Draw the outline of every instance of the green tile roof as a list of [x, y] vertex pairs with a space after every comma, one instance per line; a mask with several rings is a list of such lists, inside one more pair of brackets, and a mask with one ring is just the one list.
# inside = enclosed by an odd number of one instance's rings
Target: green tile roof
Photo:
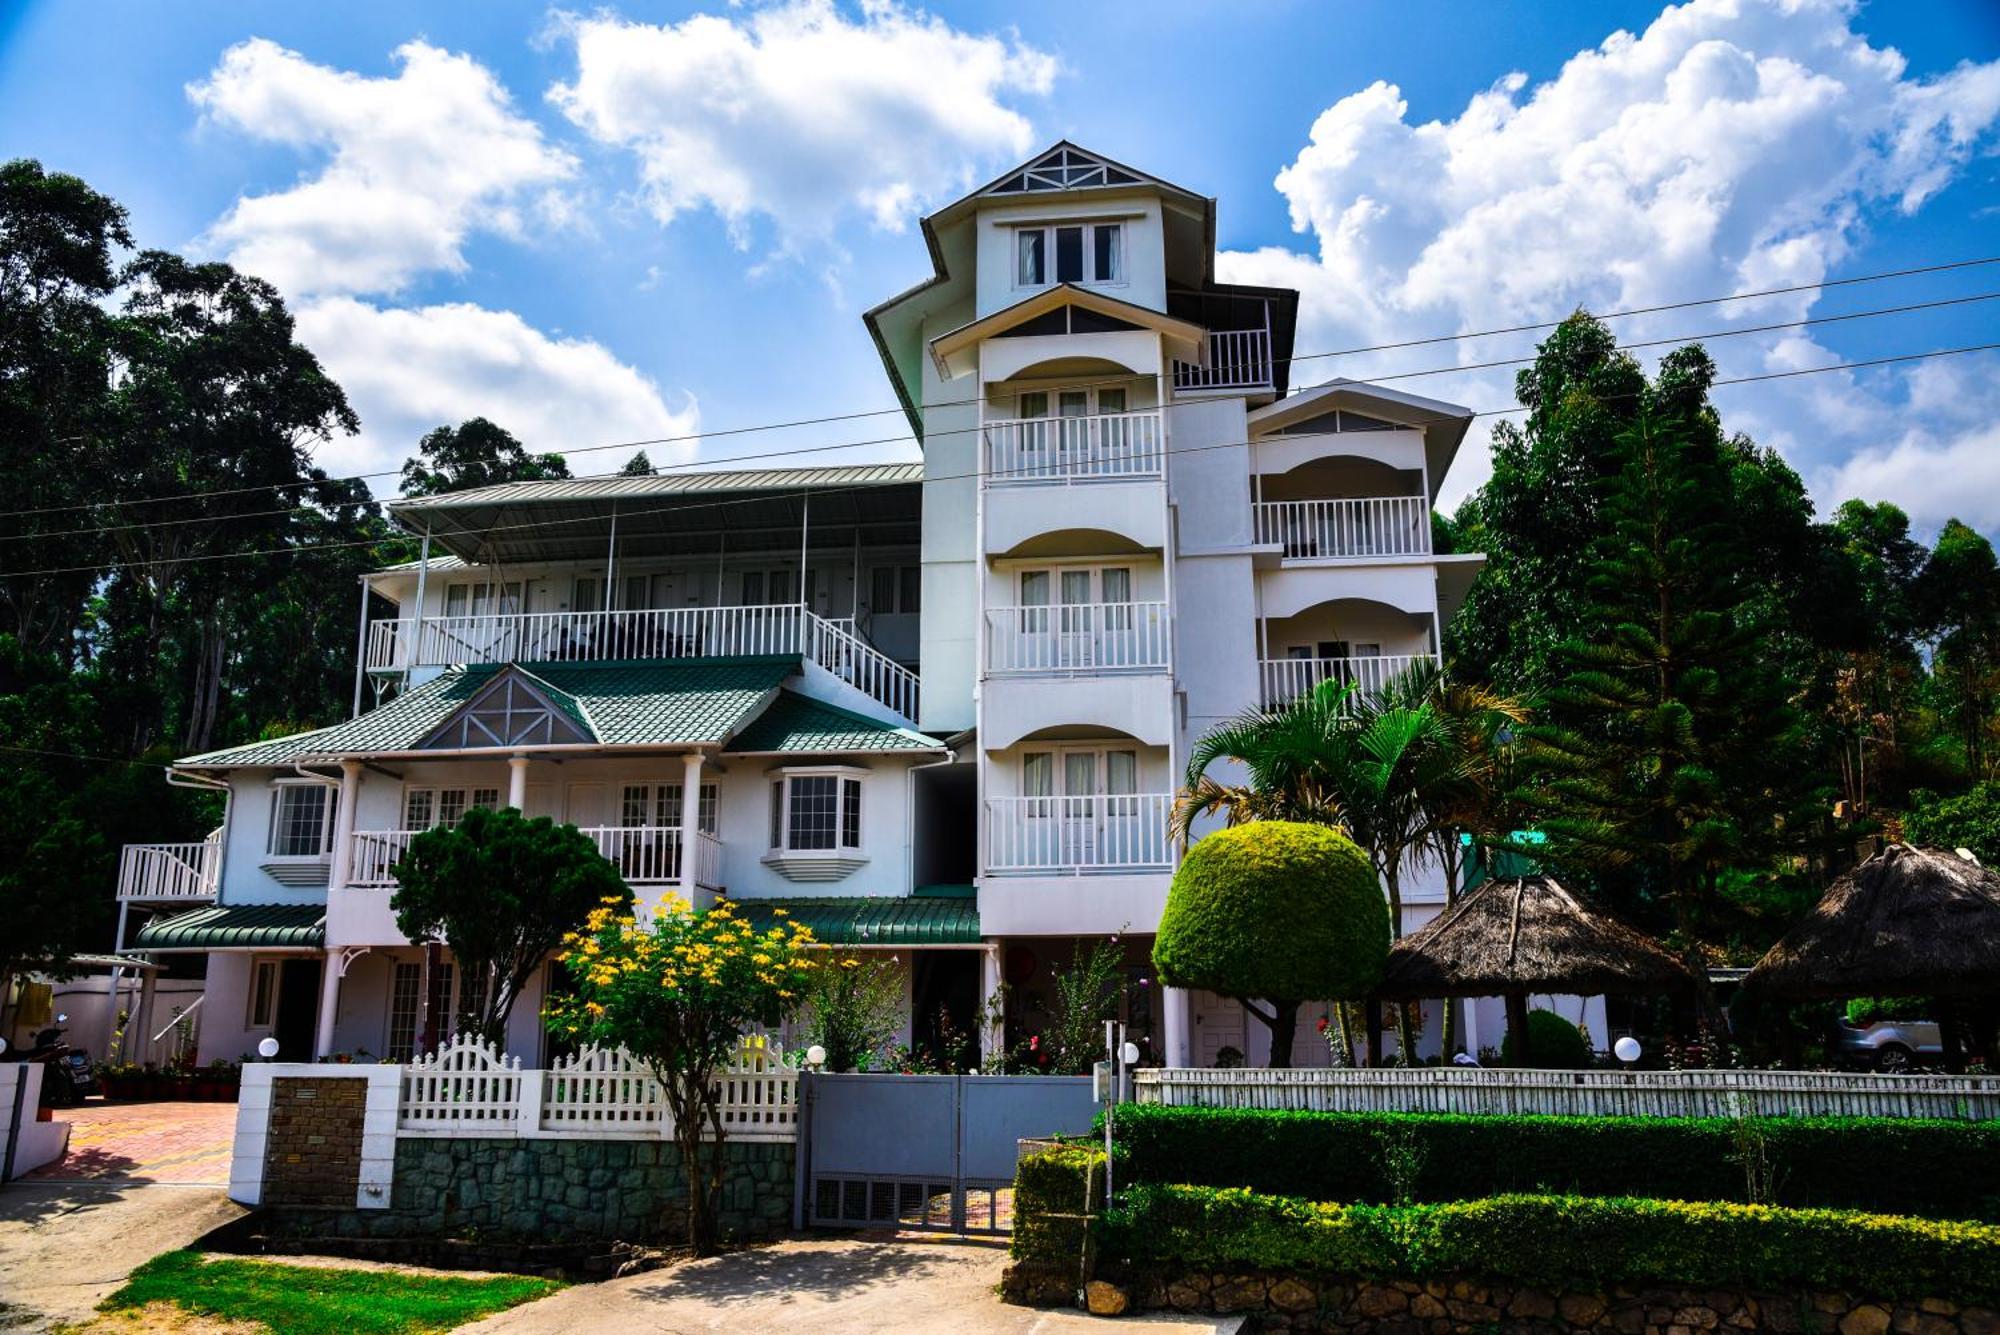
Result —
[[743, 918], [756, 930], [764, 930], [776, 922], [802, 922], [822, 944], [854, 946], [930, 946], [976, 944], [982, 940], [976, 901], [964, 898], [910, 898], [899, 896], [821, 897], [747, 898], [731, 901]]
[[327, 728], [182, 759], [177, 765], [196, 768], [287, 765], [308, 758], [412, 751], [503, 671], [517, 671], [547, 693], [601, 745], [717, 745], [746, 723], [800, 665], [796, 656], [766, 656], [633, 662], [545, 663], [511, 667], [484, 665], [451, 670], [354, 719]]
[[139, 930], [130, 948], [137, 950], [189, 950], [271, 948], [320, 948], [324, 947], [326, 906], [319, 904], [241, 904], [211, 906], [152, 920]]
[[725, 750], [736, 753], [825, 753], [942, 751], [941, 743], [921, 733], [878, 721], [787, 689], [730, 741]]

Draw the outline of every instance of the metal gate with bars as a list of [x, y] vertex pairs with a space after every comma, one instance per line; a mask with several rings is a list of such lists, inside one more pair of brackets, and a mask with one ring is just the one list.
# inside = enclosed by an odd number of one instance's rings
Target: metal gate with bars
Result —
[[1011, 1232], [1011, 1191], [1019, 1140], [1088, 1132], [1095, 1110], [1089, 1077], [807, 1074], [801, 1080], [800, 1180], [802, 1225], [847, 1228], [886, 1227], [972, 1233]]

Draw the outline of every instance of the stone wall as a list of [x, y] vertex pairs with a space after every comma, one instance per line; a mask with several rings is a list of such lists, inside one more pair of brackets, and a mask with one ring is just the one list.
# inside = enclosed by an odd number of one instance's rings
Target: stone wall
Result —
[[263, 1201], [270, 1206], [355, 1208], [359, 1174], [367, 1087], [362, 1081], [340, 1078], [282, 1077], [273, 1080], [264, 1165]]
[[[1784, 1335], [2000, 1335], [2000, 1313], [1937, 1299], [1891, 1303], [1827, 1291], [1783, 1295], [1622, 1286], [1603, 1293], [1561, 1292], [1460, 1278], [1421, 1282], [1259, 1272], [1199, 1272], [1179, 1275], [1101, 1274], [1087, 1288], [1087, 1306], [1102, 1316], [1146, 1308], [1196, 1313], [1255, 1313], [1259, 1330], [1308, 1332], [1367, 1331], [1375, 1335], [1478, 1335], [1488, 1332], [1558, 1332], [1569, 1335], [1727, 1335], [1740, 1331], [1769, 1331]], [[1017, 1262], [1003, 1276], [1002, 1294], [1008, 1301], [1033, 1305], [1069, 1304], [1076, 1299], [1076, 1268], [1040, 1262]]]
[[[266, 1227], [275, 1234], [302, 1228], [347, 1238], [475, 1237], [537, 1243], [678, 1241], [684, 1230], [687, 1186], [677, 1148], [658, 1140], [619, 1140], [398, 1137], [390, 1208], [385, 1210], [305, 1213], [267, 1210]], [[725, 1236], [751, 1240], [777, 1236], [790, 1229], [794, 1192], [794, 1145], [787, 1143], [728, 1142], [720, 1221]]]

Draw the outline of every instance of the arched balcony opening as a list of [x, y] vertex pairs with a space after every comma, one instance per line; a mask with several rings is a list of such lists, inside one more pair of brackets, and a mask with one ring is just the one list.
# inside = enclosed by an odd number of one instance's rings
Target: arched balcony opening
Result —
[[1427, 557], [1432, 551], [1429, 502], [1421, 469], [1398, 467], [1387, 461], [1346, 454], [1309, 459], [1283, 472], [1257, 474], [1253, 509], [1257, 544], [1276, 548], [1285, 561], [1311, 561]]
[[1408, 672], [1438, 665], [1434, 620], [1428, 613], [1409, 610], [1386, 602], [1352, 598], [1322, 601], [1284, 615], [1266, 615], [1260, 628], [1260, 699], [1265, 708], [1278, 708], [1328, 680], [1345, 683], [1364, 693], [1377, 692]]
[[1159, 478], [1163, 475], [1164, 435], [1157, 377], [1150, 370], [1101, 357], [1063, 356], [1009, 370], [1006, 379], [988, 383], [985, 416], [986, 465], [983, 478], [985, 486], [1043, 485]]
[[991, 751], [987, 774], [985, 864], [987, 875], [1042, 876], [1069, 874], [1122, 874], [1169, 869], [1174, 856], [1167, 829], [1174, 794], [1167, 748], [1100, 724], [1059, 724], [1040, 728], [1001, 750]]

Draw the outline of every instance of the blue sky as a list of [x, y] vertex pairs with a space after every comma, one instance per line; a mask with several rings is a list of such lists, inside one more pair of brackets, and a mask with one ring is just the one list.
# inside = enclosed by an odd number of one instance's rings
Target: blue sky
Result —
[[[892, 405], [859, 312], [925, 274], [915, 216], [1064, 135], [1219, 199], [1224, 274], [1298, 286], [1305, 295], [1298, 350], [1310, 352], [1557, 317], [1577, 304], [1613, 308], [2000, 253], [2000, 10], [1990, 4], [1701, 1], [1685, 6], [1374, 3], [891, 5], [625, 5], [571, 14], [539, 4], [66, 4], [48, 0], [0, 9], [0, 151], [79, 174], [128, 205], [140, 242], [226, 257], [277, 282], [365, 419], [363, 436], [324, 451], [335, 472], [394, 466], [425, 427], [482, 411], [547, 449]], [[1853, 493], [1901, 500], [1926, 528], [1952, 513], [2000, 530], [2000, 359], [1990, 354], [1855, 374], [1816, 375], [1718, 393], [1730, 422], [1788, 453], [1824, 504]], [[2000, 302], [1715, 341], [1726, 374], [1751, 374], [2000, 339]], [[1944, 276], [1622, 322], [1620, 333], [1655, 339], [2000, 289], [1999, 265]], [[1523, 355], [1533, 340], [1517, 336], [1319, 363], [1328, 373], [1392, 374]], [[898, 434], [888, 415], [836, 427], [710, 439], [702, 457]], [[1509, 373], [1485, 370], [1400, 382], [1481, 409], [1511, 403]], [[1486, 466], [1475, 442], [1447, 496], [1477, 485]], [[613, 451], [577, 457], [579, 472], [615, 466]], [[914, 450], [885, 444], [850, 457], [908, 457]]]

